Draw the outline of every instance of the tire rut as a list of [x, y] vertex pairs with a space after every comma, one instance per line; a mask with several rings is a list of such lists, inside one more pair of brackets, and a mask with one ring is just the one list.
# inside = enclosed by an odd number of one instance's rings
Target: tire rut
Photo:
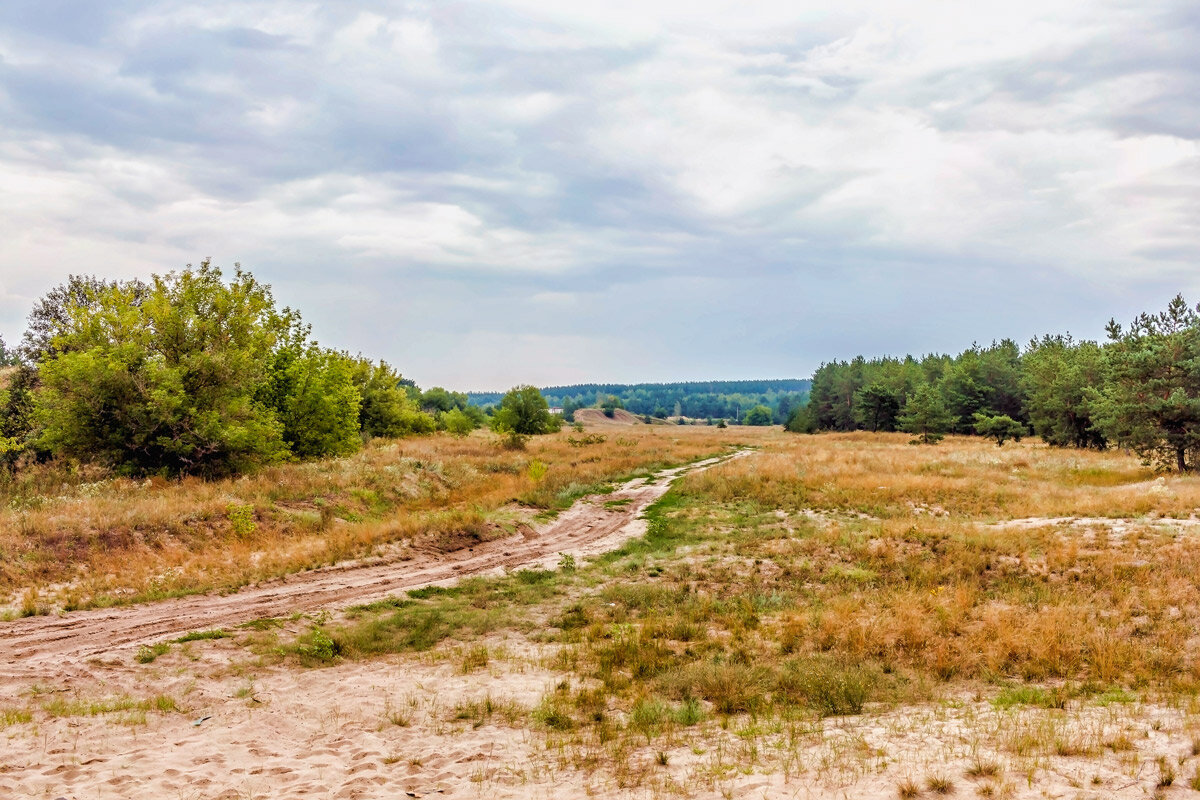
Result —
[[[326, 609], [334, 610], [382, 599], [398, 592], [521, 568], [553, 566], [564, 552], [577, 557], [596, 556], [646, 532], [643, 510], [664, 495], [676, 478], [750, 453], [745, 449], [728, 456], [712, 458], [661, 472], [649, 479], [628, 482], [610, 494], [584, 498], [538, 529], [444, 554], [422, 554], [412, 559], [360, 564], [342, 564], [281, 577], [228, 594], [203, 594], [126, 607], [79, 611], [56, 616], [25, 618], [0, 624], [3, 652], [0, 656], [0, 678], [21, 680], [58, 679], [92, 671], [87, 662], [109, 659], [135, 647], [181, 636], [188, 632], [234, 626], [252, 620]], [[603, 501], [629, 500], [616, 508]]]

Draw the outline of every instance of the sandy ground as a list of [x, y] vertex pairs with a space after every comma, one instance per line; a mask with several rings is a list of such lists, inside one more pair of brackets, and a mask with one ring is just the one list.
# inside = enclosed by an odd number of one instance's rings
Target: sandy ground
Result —
[[[42, 682], [35, 702], [168, 694], [178, 699], [181, 712], [51, 717], [0, 729], [0, 798], [161, 798], [208, 799], [445, 797], [450, 798], [721, 797], [758, 798], [897, 797], [900, 784], [911, 780], [929, 798], [928, 779], [946, 777], [956, 794], [1022, 798], [1148, 797], [1162, 778], [1160, 758], [1178, 772], [1169, 796], [1188, 796], [1196, 759], [1190, 759], [1195, 718], [1183, 709], [1123, 703], [1074, 711], [996, 710], [978, 697], [950, 697], [940, 703], [830, 720], [783, 723], [735, 719], [726, 729], [717, 719], [620, 750], [570, 733], [550, 734], [529, 728], [527, 713], [565, 677], [548, 668], [554, 649], [515, 639], [487, 642], [494, 657], [485, 667], [465, 673], [455, 649], [316, 669], [249, 667], [245, 651], [229, 641], [196, 642], [142, 666], [123, 658], [97, 665], [91, 681]], [[974, 763], [995, 764], [996, 774], [972, 778], [966, 773]], [[1026, 738], [1032, 749], [1017, 753]]]
[[[241, 622], [371, 602], [410, 589], [451, 582], [464, 576], [494, 574], [517, 568], [553, 567], [564, 552], [580, 558], [605, 552], [645, 533], [641, 511], [662, 496], [678, 476], [714, 465], [724, 459], [713, 458], [659, 473], [653, 479], [631, 481], [610, 494], [582, 500], [540, 528], [452, 553], [419, 553], [401, 560], [347, 564], [302, 573], [226, 595], [201, 595], [131, 607], [75, 612], [58, 616], [30, 617], [0, 624], [4, 645], [0, 660], [0, 697], [4, 697], [3, 682], [35, 680], [40, 676], [88, 676], [94, 671], [88, 661], [100, 656], [131, 654], [140, 646], [193, 632], [235, 625]], [[625, 505], [613, 505], [613, 500], [629, 500]]]
[[[286, 665], [262, 666], [248, 650], [226, 639], [177, 645], [149, 665], [133, 660], [138, 646], [201, 630], [302, 610], [336, 608], [467, 575], [556, 562], [563, 551], [581, 557], [603, 552], [645, 531], [639, 513], [685, 470], [671, 470], [650, 481], [634, 481], [608, 496], [583, 501], [538, 530], [448, 556], [429, 554], [405, 561], [349, 565], [307, 573], [226, 596], [203, 596], [143, 606], [0, 623], [0, 798], [244, 800], [275, 798], [668, 798], [893, 798], [906, 781], [931, 798], [930, 779], [945, 778], [956, 797], [1077, 798], [1197, 796], [1188, 786], [1200, 767], [1200, 708], [1133, 702], [1095, 703], [1067, 711], [993, 708], [984, 695], [960, 694], [918, 707], [874, 709], [862, 717], [792, 721], [715, 718], [653, 738], [600, 743], [587, 731], [552, 732], [530, 723], [530, 711], [571, 676], [553, 668], [556, 645], [534, 643], [517, 634], [487, 640], [487, 665], [464, 669], [465, 646], [450, 644], [427, 653], [307, 669]], [[157, 696], [170, 697], [176, 708], [156, 709]], [[617, 509], [603, 502], [623, 497], [632, 502]], [[968, 776], [973, 764], [988, 774]], [[1122, 522], [1087, 520], [1088, 526]]]

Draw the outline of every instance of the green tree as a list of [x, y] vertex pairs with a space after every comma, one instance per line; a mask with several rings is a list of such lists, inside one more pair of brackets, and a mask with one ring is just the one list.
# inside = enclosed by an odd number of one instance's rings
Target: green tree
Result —
[[83, 289], [80, 303], [66, 302], [44, 331], [34, 414], [41, 428], [40, 444], [55, 453], [107, 462], [126, 471], [219, 475], [287, 456], [280, 420], [256, 398], [279, 337], [294, 324], [290, 311], [277, 312], [269, 288], [238, 267], [234, 279], [225, 285], [219, 270], [206, 261], [198, 267], [155, 277], [149, 286], [104, 283]]
[[361, 397], [360, 429], [363, 436], [368, 438], [379, 437], [395, 438], [407, 435], [427, 433], [436, 429], [436, 420], [430, 415], [421, 411], [408, 389], [411, 384], [383, 360], [376, 363], [359, 356], [354, 363], [353, 378]]
[[854, 417], [859, 424], [873, 432], [894, 430], [897, 414], [899, 410], [899, 401], [892, 391], [878, 382], [874, 382], [858, 390], [855, 394]]
[[773, 424], [773, 414], [770, 408], [764, 405], [757, 405], [746, 412], [743, 422], [749, 426], [769, 426]]
[[18, 354], [6, 344], [4, 338], [0, 335], [0, 367], [9, 366], [16, 366], [19, 362]]
[[439, 422], [441, 427], [453, 435], [461, 437], [469, 435], [474, 430], [476, 426], [474, 422], [463, 410], [456, 408], [450, 410], [442, 413], [439, 418]]
[[347, 455], [356, 451], [361, 444], [360, 423], [361, 394], [353, 378], [353, 363], [347, 355], [308, 344], [296, 352], [282, 351], [272, 368], [271, 387], [272, 406], [282, 426], [282, 435], [292, 456], [303, 459]]
[[1104, 352], [1100, 346], [1091, 341], [1075, 342], [1069, 335], [1049, 336], [1031, 342], [1022, 360], [1022, 386], [1027, 399], [1025, 407], [1033, 431], [1050, 445], [1061, 447], [1089, 447], [1103, 449], [1108, 443], [1094, 421], [1094, 399], [1105, 386]]
[[913, 440], [926, 444], [933, 444], [942, 439], [944, 434], [954, 422], [954, 417], [947, 411], [945, 403], [937, 389], [928, 383], [919, 387], [913, 395], [909, 397], [899, 418], [900, 430], [917, 435], [919, 439]]
[[1007, 415], [988, 415], [977, 412], [974, 416], [974, 424], [975, 430], [979, 435], [995, 439], [998, 446], [1001, 446], [1009, 439], [1019, 442], [1022, 437], [1028, 434], [1028, 430], [1025, 425]]
[[6, 377], [8, 382], [0, 392], [0, 439], [4, 444], [0, 457], [0, 461], [11, 465], [18, 456], [32, 447], [38, 438], [38, 432], [34, 418], [34, 391], [37, 385], [37, 373], [30, 365], [22, 365], [12, 370]]
[[549, 412], [549, 405], [538, 389], [528, 385], [516, 386], [505, 394], [492, 419], [492, 428], [501, 433], [511, 433], [521, 436], [538, 435], [558, 431], [561, 422]]
[[613, 418], [617, 409], [624, 408], [621, 400], [615, 395], [610, 394], [605, 397], [599, 405], [606, 417]]
[[1107, 438], [1132, 449], [1148, 462], [1161, 467], [1173, 467], [1181, 472], [1194, 468], [1200, 449], [1200, 318], [1178, 294], [1165, 311], [1155, 315], [1141, 314], [1127, 330], [1111, 320], [1108, 329], [1110, 340], [1106, 355], [1109, 378], [1103, 393], [1091, 392], [1097, 424]]
[[813, 408], [809, 405], [804, 405], [794, 408], [787, 421], [784, 426], [787, 431], [795, 433], [815, 433], [818, 429], [816, 420]]

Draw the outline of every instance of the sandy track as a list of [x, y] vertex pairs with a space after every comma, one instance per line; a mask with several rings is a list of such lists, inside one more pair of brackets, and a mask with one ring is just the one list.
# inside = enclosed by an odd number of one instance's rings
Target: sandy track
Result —
[[[87, 661], [111, 656], [116, 652], [178, 636], [188, 632], [231, 626], [251, 620], [371, 602], [402, 591], [451, 582], [459, 578], [533, 566], [553, 566], [563, 552], [579, 557], [600, 554], [644, 533], [647, 525], [640, 512], [665, 494], [673, 481], [685, 473], [714, 466], [727, 458], [713, 458], [659, 473], [653, 479], [631, 481], [609, 495], [582, 499], [552, 521], [532, 531], [447, 554], [423, 554], [407, 560], [333, 566], [259, 584], [228, 595], [206, 594], [129, 607], [74, 612], [60, 616], [32, 617], [0, 624], [0, 678], [23, 680], [70, 677], [90, 673]], [[626, 504], [614, 506], [605, 502], [628, 499]]]

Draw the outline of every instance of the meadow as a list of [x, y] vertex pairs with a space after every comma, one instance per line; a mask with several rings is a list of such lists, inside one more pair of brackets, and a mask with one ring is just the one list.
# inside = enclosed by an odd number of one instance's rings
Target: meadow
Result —
[[[452, 548], [466, 526], [428, 527], [457, 513], [486, 527], [547, 514], [611, 480], [740, 446], [752, 453], [685, 476], [647, 512], [648, 533], [601, 557], [463, 580], [331, 614], [259, 622], [236, 630], [198, 633], [188, 642], [145, 643], [140, 669], [175, 675], [199, 658], [211, 675], [278, 685], [368, 675], [395, 691], [383, 706], [362, 700], [359, 724], [418, 776], [431, 752], [482, 737], [516, 749], [521, 756], [507, 766], [471, 767], [470, 781], [504, 796], [553, 789], [565, 796], [790, 796], [799, 790], [857, 797], [911, 797], [973, 792], [985, 797], [1181, 795], [1200, 789], [1200, 605], [1197, 601], [1200, 478], [1157, 474], [1126, 453], [1049, 448], [1035, 439], [998, 446], [980, 438], [952, 437], [935, 446], [916, 446], [901, 434], [790, 435], [778, 430], [645, 427], [606, 432], [606, 441], [573, 446], [570, 432], [537, 439], [526, 453], [505, 453], [484, 440], [421, 439], [381, 446], [341, 461], [285, 468], [238, 482], [187, 486], [189, 502], [207, 504], [219, 542], [241, 544], [227, 509], [231, 492], [256, 509], [245, 552], [277, 548], [296, 555], [336, 530], [356, 531], [350, 553], [433, 535]], [[447, 478], [439, 490], [374, 509], [359, 496], [363, 475], [417, 475], [416, 460]], [[289, 504], [319, 485], [321, 497], [338, 498], [337, 524], [287, 527]], [[125, 488], [149, 515], [173, 489]], [[15, 728], [51, 713], [29, 702], [9, 708]], [[197, 547], [189, 557], [227, 563]], [[47, 521], [59, 499], [38, 510]], [[231, 569], [223, 580], [247, 579]]]
[[18, 471], [0, 485], [0, 604], [7, 593], [9, 616], [129, 603], [237, 587], [307, 569], [372, 556], [403, 557], [405, 547], [449, 551], [501, 535], [562, 510], [583, 495], [604, 490], [615, 482], [718, 453], [755, 434], [696, 428], [683, 435], [667, 426], [647, 426], [640, 436], [568, 433], [537, 438], [523, 451], [503, 450], [496, 437], [483, 432], [460, 438], [444, 434], [396, 440], [375, 439], [354, 456], [269, 467], [245, 476], [216, 481], [121, 478], [93, 467], [62, 461]]

